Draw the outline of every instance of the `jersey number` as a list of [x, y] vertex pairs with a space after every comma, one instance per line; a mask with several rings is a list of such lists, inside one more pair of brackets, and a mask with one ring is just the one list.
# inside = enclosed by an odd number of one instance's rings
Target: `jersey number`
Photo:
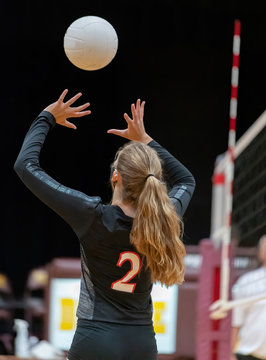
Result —
[[112, 283], [111, 288], [115, 290], [126, 292], [133, 293], [135, 289], [136, 283], [127, 283], [132, 279], [138, 274], [140, 270], [141, 264], [140, 256], [136, 253], [127, 251], [129, 252], [122, 252], [117, 263], [117, 266], [121, 267], [125, 261], [129, 261], [131, 264], [131, 268], [125, 275], [125, 276], [118, 280]]

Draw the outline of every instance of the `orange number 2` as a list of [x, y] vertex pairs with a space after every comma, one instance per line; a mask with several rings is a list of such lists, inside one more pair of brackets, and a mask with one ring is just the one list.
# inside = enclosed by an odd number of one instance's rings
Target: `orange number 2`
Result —
[[140, 270], [141, 265], [141, 261], [140, 257], [137, 253], [128, 251], [120, 253], [119, 261], [118, 259], [117, 266], [121, 267], [125, 261], [129, 261], [131, 264], [131, 269], [120, 279], [112, 283], [111, 288], [115, 290], [126, 292], [133, 293], [135, 289], [136, 283], [127, 283], [136, 276]]

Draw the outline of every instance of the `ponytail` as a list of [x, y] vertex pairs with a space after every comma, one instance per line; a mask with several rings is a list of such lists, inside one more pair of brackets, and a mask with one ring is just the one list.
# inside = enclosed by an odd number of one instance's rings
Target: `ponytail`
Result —
[[139, 252], [145, 256], [147, 265], [151, 272], [151, 277], [153, 282], [159, 281], [167, 286], [170, 286], [177, 283], [180, 284], [184, 281], [184, 265], [185, 247], [180, 239], [181, 231], [180, 220], [167, 194], [165, 185], [154, 177], [149, 177], [146, 182], [142, 192], [139, 197], [138, 203], [131, 233], [131, 241]]
[[145, 144], [131, 142], [127, 144], [118, 154], [114, 165], [122, 176], [123, 192], [123, 200], [130, 202], [135, 206], [135, 215], [130, 236], [131, 242], [139, 253], [143, 255], [146, 261], [146, 266], [150, 269], [151, 275], [152, 282], [160, 282], [168, 287], [174, 284], [181, 284], [184, 279], [184, 266], [185, 248], [181, 238], [181, 222], [169, 197], [168, 196], [166, 187], [162, 180], [162, 169], [161, 162], [155, 150]]

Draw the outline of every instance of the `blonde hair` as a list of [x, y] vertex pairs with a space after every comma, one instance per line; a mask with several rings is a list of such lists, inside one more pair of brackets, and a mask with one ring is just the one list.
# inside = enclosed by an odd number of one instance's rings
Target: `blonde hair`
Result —
[[160, 282], [168, 286], [182, 283], [184, 279], [184, 266], [185, 248], [181, 238], [181, 221], [167, 193], [167, 189], [162, 179], [162, 165], [156, 151], [149, 146], [138, 142], [128, 142], [117, 153], [113, 165], [121, 175], [123, 188], [122, 191], [122, 200], [135, 206], [135, 215], [130, 235], [131, 242], [139, 253], [143, 255], [146, 261], [146, 266], [150, 269], [152, 282]]

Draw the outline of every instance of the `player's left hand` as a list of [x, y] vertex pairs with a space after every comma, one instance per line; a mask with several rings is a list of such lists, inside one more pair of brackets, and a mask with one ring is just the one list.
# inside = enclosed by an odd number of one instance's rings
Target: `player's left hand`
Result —
[[136, 141], [141, 142], [146, 144], [153, 140], [152, 139], [147, 133], [146, 133], [143, 120], [144, 114], [144, 110], [145, 102], [138, 99], [136, 103], [136, 106], [135, 103], [131, 104], [131, 108], [132, 118], [129, 117], [127, 113], [124, 113], [124, 119], [126, 120], [127, 124], [128, 125], [126, 129], [111, 129], [107, 131], [107, 133], [117, 135], [132, 141]]
[[92, 112], [89, 110], [85, 110], [90, 104], [91, 103], [86, 103], [82, 105], [75, 107], [71, 107], [71, 105], [75, 103], [76, 100], [82, 96], [82, 95], [83, 94], [79, 93], [74, 96], [69, 100], [64, 103], [64, 101], [65, 97], [69, 90], [65, 89], [62, 93], [57, 101], [48, 106], [43, 110], [45, 110], [51, 113], [55, 118], [57, 123], [63, 126], [74, 129], [77, 129], [76, 125], [75, 125], [67, 120], [69, 118], [74, 118], [81, 117], [87, 115], [88, 115]]

